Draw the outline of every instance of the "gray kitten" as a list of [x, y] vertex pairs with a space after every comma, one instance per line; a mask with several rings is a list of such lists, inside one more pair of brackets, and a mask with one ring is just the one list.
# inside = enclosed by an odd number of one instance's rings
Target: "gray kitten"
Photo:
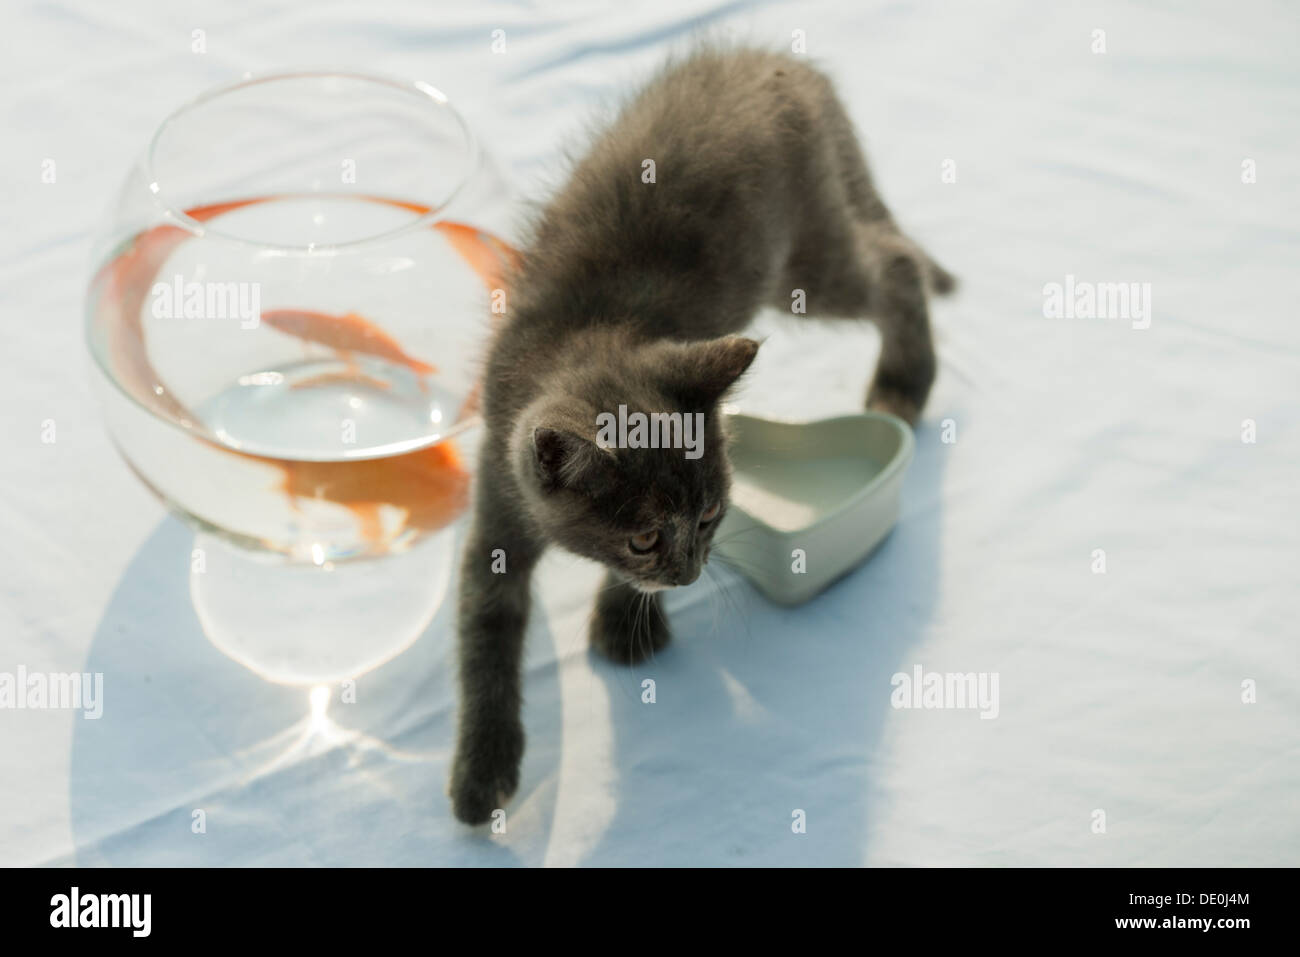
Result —
[[[510, 314], [491, 347], [484, 380], [485, 438], [478, 472], [474, 518], [464, 557], [459, 608], [460, 700], [458, 742], [449, 786], [455, 813], [464, 823], [483, 823], [516, 789], [524, 742], [521, 712], [521, 650], [530, 603], [530, 575], [544, 548], [552, 543], [607, 566], [590, 629], [591, 645], [617, 662], [636, 663], [670, 639], [658, 592], [696, 580], [727, 505], [730, 477], [717, 403], [752, 362], [759, 344], [737, 335], [763, 305], [789, 310], [795, 289], [805, 291], [807, 312], [820, 317], [873, 318], [884, 340], [866, 403], [914, 422], [927, 398], [936, 368], [927, 312], [927, 287], [949, 292], [954, 280], [902, 235], [874, 188], [849, 119], [826, 77], [796, 57], [753, 50], [706, 50], [671, 64], [622, 110], [540, 215], [511, 284]], [[704, 454], [689, 459], [680, 448], [620, 448], [598, 441], [598, 417], [622, 406], [643, 412], [702, 414]]]

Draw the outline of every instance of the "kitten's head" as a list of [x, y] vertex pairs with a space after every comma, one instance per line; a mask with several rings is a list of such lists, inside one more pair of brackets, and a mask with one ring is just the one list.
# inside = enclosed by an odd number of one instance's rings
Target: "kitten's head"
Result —
[[759, 343], [739, 336], [692, 343], [661, 342], [632, 348], [599, 350], [582, 369], [567, 369], [521, 417], [513, 440], [515, 465], [532, 516], [557, 545], [599, 562], [643, 592], [692, 583], [699, 575], [729, 500], [730, 474], [719, 410], [720, 399], [752, 362]]

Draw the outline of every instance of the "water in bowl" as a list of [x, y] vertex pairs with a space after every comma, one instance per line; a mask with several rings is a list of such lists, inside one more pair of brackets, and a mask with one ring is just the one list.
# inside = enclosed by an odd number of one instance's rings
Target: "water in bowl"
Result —
[[[154, 225], [119, 244], [96, 273], [88, 305], [89, 338], [111, 432], [124, 458], [156, 494], [194, 524], [235, 544], [317, 564], [402, 550], [453, 521], [468, 505], [467, 443], [473, 436], [478, 355], [488, 334], [489, 298], [500, 289], [513, 252], [501, 240], [468, 226], [445, 221], [404, 229], [427, 208], [376, 197], [289, 196], [191, 208], [180, 225]], [[371, 237], [362, 245], [345, 241], [353, 236]]]

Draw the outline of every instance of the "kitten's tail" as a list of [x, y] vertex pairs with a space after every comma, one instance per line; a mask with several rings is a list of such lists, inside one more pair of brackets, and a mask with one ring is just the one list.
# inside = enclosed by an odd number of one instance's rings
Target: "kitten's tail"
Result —
[[927, 255], [925, 259], [930, 287], [936, 295], [948, 295], [956, 291], [958, 284], [957, 278], [941, 266], [932, 258]]

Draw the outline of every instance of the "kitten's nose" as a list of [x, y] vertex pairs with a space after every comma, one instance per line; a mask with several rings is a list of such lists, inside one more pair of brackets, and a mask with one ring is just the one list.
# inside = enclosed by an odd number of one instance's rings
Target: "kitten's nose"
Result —
[[684, 542], [684, 546], [677, 556], [679, 568], [674, 578], [674, 584], [678, 586], [690, 585], [700, 577], [702, 566], [699, 554], [698, 541], [692, 529], [689, 538]]
[[701, 567], [696, 564], [693, 568], [685, 571], [679, 572], [675, 579], [674, 584], [678, 586], [689, 585], [698, 579], [701, 573]]

